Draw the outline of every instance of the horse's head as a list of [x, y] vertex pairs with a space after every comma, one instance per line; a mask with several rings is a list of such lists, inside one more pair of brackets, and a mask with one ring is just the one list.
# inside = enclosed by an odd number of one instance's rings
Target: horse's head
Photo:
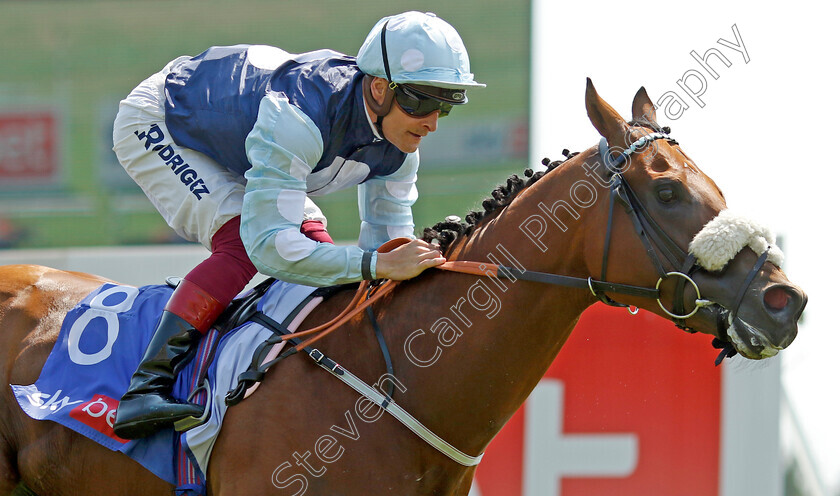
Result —
[[609, 205], [601, 210], [607, 230], [590, 230], [587, 236], [587, 265], [593, 279], [654, 286], [660, 290], [659, 299], [654, 299], [594, 291], [603, 301], [617, 303], [612, 299], [643, 308], [673, 320], [683, 328], [716, 336], [732, 355], [736, 351], [747, 358], [758, 359], [772, 356], [789, 345], [797, 335], [797, 322], [807, 301], [805, 293], [790, 282], [779, 267], [782, 256], [773, 236], [767, 229], [726, 209], [726, 203], [720, 190], [667, 134], [668, 130], [657, 125], [654, 106], [643, 88], [635, 95], [632, 107], [633, 120], [628, 123], [599, 96], [588, 79], [586, 93], [586, 108], [592, 124], [604, 138], [597, 153], [591, 153], [587, 159], [598, 163], [585, 166], [597, 173], [611, 197]]

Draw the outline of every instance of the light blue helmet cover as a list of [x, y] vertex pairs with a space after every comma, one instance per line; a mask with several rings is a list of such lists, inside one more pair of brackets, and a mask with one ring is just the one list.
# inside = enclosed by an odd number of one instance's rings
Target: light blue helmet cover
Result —
[[468, 54], [460, 36], [452, 26], [434, 14], [411, 11], [381, 19], [372, 29], [359, 51], [357, 58], [357, 64], [363, 72], [372, 76], [387, 78], [383, 60], [381, 39], [383, 25], [387, 22], [386, 35], [386, 44], [391, 80], [396, 83], [421, 84], [444, 88], [461, 89], [487, 86], [475, 81], [471, 72]]

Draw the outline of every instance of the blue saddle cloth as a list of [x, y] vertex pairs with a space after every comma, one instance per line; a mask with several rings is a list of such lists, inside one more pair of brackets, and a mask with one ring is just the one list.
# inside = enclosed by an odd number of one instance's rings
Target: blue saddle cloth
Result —
[[[183, 482], [178, 473], [179, 441], [183, 443], [187, 456], [196, 464], [202, 484], [213, 445], [226, 409], [222, 397], [236, 382], [237, 375], [246, 369], [257, 346], [271, 335], [270, 331], [250, 321], [220, 338], [214, 362], [208, 371], [211, 387], [209, 398], [212, 414], [209, 422], [181, 435], [169, 428], [147, 438], [129, 441], [117, 437], [112, 430], [119, 399], [126, 390], [151, 338], [160, 315], [173, 290], [167, 286], [158, 285], [137, 287], [107, 283], [95, 290], [67, 314], [55, 345], [35, 383], [31, 385], [11, 385], [20, 406], [31, 418], [56, 422], [112, 450], [124, 453], [164, 480], [176, 485]], [[260, 300], [257, 308], [280, 322], [316, 289], [277, 281]], [[173, 390], [175, 398], [186, 399], [194, 388], [196, 360], [180, 373]], [[204, 341], [199, 350], [209, 350], [212, 344]], [[212, 340], [219, 333], [208, 333]]]

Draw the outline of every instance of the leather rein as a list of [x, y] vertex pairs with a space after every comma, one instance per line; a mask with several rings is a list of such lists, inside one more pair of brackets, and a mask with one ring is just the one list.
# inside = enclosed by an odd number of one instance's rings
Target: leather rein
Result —
[[[459, 261], [447, 262], [436, 268], [444, 270], [515, 280], [519, 279], [580, 289], [587, 289], [602, 302], [611, 306], [627, 308], [630, 314], [635, 315], [639, 311], [629, 305], [617, 302], [605, 294], [610, 293], [654, 299], [661, 309], [678, 328], [692, 333], [697, 332], [686, 324], [686, 320], [705, 307], [718, 306], [720, 314], [728, 312], [731, 319], [735, 317], [750, 285], [768, 257], [770, 247], [761, 255], [745, 278], [737, 294], [733, 308], [728, 310], [709, 300], [702, 298], [699, 287], [691, 276], [700, 266], [695, 256], [684, 251], [652, 217], [622, 174], [622, 168], [630, 159], [632, 155], [650, 143], [660, 139], [672, 144], [679, 144], [665, 132], [656, 131], [639, 138], [620, 153], [610, 148], [605, 137], [599, 143], [599, 160], [612, 173], [609, 181], [610, 193], [609, 213], [603, 250], [600, 280], [559, 275], [525, 270], [481, 262]], [[616, 202], [621, 205], [632, 221], [636, 235], [642, 243], [659, 276], [654, 288], [616, 283], [606, 281]], [[713, 346], [722, 349], [714, 364], [719, 365], [725, 358], [734, 356], [737, 351], [724, 332], [713, 340]], [[661, 284], [670, 277], [678, 277], [674, 290], [673, 309], [666, 308], [662, 301]], [[686, 311], [683, 297], [686, 284], [690, 284], [696, 296], [691, 311]], [[676, 270], [666, 270], [666, 263]]]
[[[655, 299], [663, 311], [680, 328], [694, 333], [684, 322], [701, 308], [718, 304], [701, 298], [699, 287], [690, 276], [699, 266], [695, 257], [682, 250], [651, 216], [623, 176], [620, 167], [629, 160], [631, 155], [650, 143], [661, 139], [674, 144], [678, 143], [665, 133], [654, 132], [640, 138], [622, 152], [612, 153], [605, 138], [599, 144], [600, 161], [611, 171], [609, 213], [603, 251], [601, 279], [583, 278], [533, 271], [483, 262], [465, 261], [453, 261], [437, 266], [438, 269], [481, 276], [512, 280], [522, 280], [588, 290], [604, 304], [626, 308], [633, 314], [639, 312], [628, 305], [614, 301], [605, 293], [611, 293]], [[435, 434], [393, 401], [393, 388], [385, 394], [371, 387], [311, 345], [335, 330], [363, 311], [367, 311], [384, 354], [389, 374], [394, 374], [387, 347], [371, 308], [374, 303], [390, 293], [399, 282], [390, 280], [362, 281], [349, 305], [337, 316], [325, 324], [303, 331], [291, 333], [270, 319], [256, 320], [274, 331], [276, 340], [291, 341], [295, 346], [260, 367], [252, 381], [258, 380], [271, 365], [302, 350], [321, 367], [370, 400], [377, 404], [436, 449], [461, 465], [476, 466], [484, 455], [470, 456], [460, 451]], [[659, 276], [659, 280], [654, 288], [610, 282], [606, 279], [616, 202], [620, 204], [629, 216], [640, 239]], [[750, 284], [767, 258], [769, 252], [765, 250], [744, 280], [731, 310], [721, 309], [734, 319]], [[667, 309], [661, 301], [660, 284], [669, 277], [678, 277], [672, 310]], [[722, 349], [716, 364], [737, 352], [723, 333], [721, 338], [715, 338], [713, 345]], [[683, 299], [685, 284], [690, 284], [696, 293], [694, 308], [686, 313]], [[229, 405], [242, 400], [244, 389], [240, 378], [240, 386], [228, 393]], [[408, 239], [387, 242], [379, 251], [387, 251]], [[666, 271], [666, 263], [677, 270]]]
[[[612, 151], [604, 137], [599, 144], [600, 161], [611, 172], [609, 213], [603, 251], [601, 277], [598, 281], [591, 277], [582, 278], [527, 270], [484, 262], [466, 261], [449, 261], [435, 268], [442, 270], [515, 281], [522, 280], [588, 290], [604, 304], [627, 308], [630, 313], [635, 315], [639, 309], [615, 301], [605, 293], [609, 293], [654, 299], [666, 315], [680, 328], [689, 332], [696, 332], [685, 324], [685, 320], [691, 317], [701, 308], [716, 305], [713, 301], [702, 298], [699, 288], [690, 275], [700, 267], [695, 257], [685, 252], [651, 216], [622, 174], [622, 168], [632, 155], [653, 141], [662, 140], [675, 145], [679, 143], [664, 132], [653, 132], [640, 138], [621, 152]], [[635, 231], [660, 277], [654, 288], [606, 281], [616, 203], [621, 205], [632, 221]], [[397, 285], [396, 281], [387, 280], [377, 286], [371, 285], [367, 280], [361, 283], [354, 298], [344, 311], [329, 322], [317, 327], [283, 336], [284, 340], [313, 336], [283, 355], [294, 354], [324, 337], [392, 291]], [[736, 303], [730, 313], [734, 316], [740, 306], [749, 285], [757, 274], [767, 257], [766, 251], [759, 259], [740, 287]], [[679, 277], [675, 287], [674, 308], [668, 310], [663, 303], [660, 286], [667, 278]], [[714, 345], [723, 349], [716, 363], [720, 363], [725, 356], [733, 356], [737, 352], [723, 333]], [[696, 295], [693, 309], [685, 311], [683, 295], [686, 283], [690, 285]], [[666, 270], [666, 263], [676, 270]]]
[[[694, 315], [700, 308], [712, 305], [710, 301], [701, 298], [699, 288], [689, 275], [699, 267], [695, 257], [686, 253], [651, 216], [622, 174], [621, 167], [630, 159], [631, 155], [640, 150], [649, 143], [662, 139], [677, 145], [677, 140], [662, 132], [655, 132], [640, 138], [623, 151], [612, 154], [606, 139], [602, 138], [599, 144], [600, 161], [612, 174], [609, 182], [610, 194], [609, 213], [603, 250], [600, 280], [538, 272], [480, 262], [460, 261], [447, 262], [437, 268], [450, 271], [489, 276], [513, 280], [519, 279], [580, 289], [588, 289], [594, 296], [607, 305], [627, 308], [630, 313], [635, 315], [638, 311], [629, 305], [617, 302], [605, 294], [610, 293], [655, 299], [662, 310], [680, 327], [687, 330], [684, 321]], [[620, 203], [632, 221], [636, 235], [642, 243], [660, 278], [654, 288], [610, 282], [606, 281], [616, 202]], [[669, 277], [680, 277], [674, 298], [675, 308], [669, 311], [661, 301], [660, 284]], [[686, 283], [691, 284], [697, 294], [693, 309], [686, 313], [684, 309], [682, 294]], [[659, 253], [664, 257], [666, 262], [677, 270], [667, 271]]]

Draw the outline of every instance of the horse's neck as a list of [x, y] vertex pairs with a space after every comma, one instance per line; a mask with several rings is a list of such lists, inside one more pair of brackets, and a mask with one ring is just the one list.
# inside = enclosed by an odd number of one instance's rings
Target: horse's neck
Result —
[[[481, 451], [526, 398], [554, 359], [583, 311], [592, 301], [587, 292], [523, 281], [513, 281], [452, 274], [436, 274], [405, 288], [402, 306], [412, 307], [397, 313], [414, 316], [403, 347], [406, 359], [402, 373], [408, 384], [407, 400], [426, 418], [437, 419], [434, 426], [444, 438], [471, 454]], [[569, 188], [582, 173], [570, 167], [566, 171], [558, 170], [527, 189], [502, 212], [484, 225], [456, 250], [458, 259], [482, 261], [565, 275], [584, 275], [584, 243], [588, 212], [580, 211], [577, 219], [555, 208], [553, 221], [547, 217], [557, 201], [568, 201]], [[531, 217], [531, 233], [537, 232], [538, 222], [544, 222], [546, 231], [532, 240], [522, 226]], [[567, 229], [561, 229], [554, 220], [562, 221]], [[439, 314], [430, 314], [428, 309], [435, 309]]]

